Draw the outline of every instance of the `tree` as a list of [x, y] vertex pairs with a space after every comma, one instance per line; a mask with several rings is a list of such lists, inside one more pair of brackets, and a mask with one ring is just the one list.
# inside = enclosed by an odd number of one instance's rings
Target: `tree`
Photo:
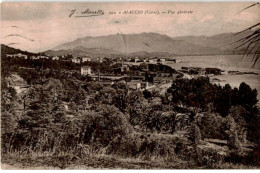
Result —
[[239, 140], [238, 141], [238, 136], [236, 126], [236, 124], [234, 120], [231, 116], [228, 116], [227, 119], [228, 130], [228, 134], [229, 138], [228, 136], [227, 146], [228, 146], [230, 150], [234, 150], [237, 151], [241, 150], [241, 144]]
[[99, 145], [106, 146], [115, 138], [118, 136], [122, 137], [132, 132], [132, 128], [128, 122], [124, 114], [123, 114], [115, 107], [114, 106], [101, 104], [97, 108], [95, 113], [91, 112], [88, 113], [78, 118], [82, 118], [82, 122], [84, 126], [84, 133], [86, 140], [85, 139], [86, 143], [87, 141], [95, 145]]
[[217, 112], [221, 114], [223, 116], [227, 116], [229, 112], [229, 110], [232, 104], [231, 99], [232, 90], [230, 85], [228, 84], [226, 84], [223, 88], [221, 92], [219, 92], [219, 94], [214, 101], [215, 107]]
[[256, 89], [252, 90], [250, 86], [243, 82], [242, 82], [239, 87], [239, 103], [240, 105], [253, 107], [258, 102], [257, 97], [257, 91]]
[[144, 98], [148, 99], [152, 97], [152, 93], [150, 91], [146, 90], [144, 90], [143, 93]]

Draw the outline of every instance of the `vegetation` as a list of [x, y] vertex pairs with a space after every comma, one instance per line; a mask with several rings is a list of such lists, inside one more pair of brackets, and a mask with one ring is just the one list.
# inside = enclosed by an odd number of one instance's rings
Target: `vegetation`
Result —
[[[165, 94], [161, 95], [157, 92], [143, 91], [132, 91], [123, 83], [117, 83], [107, 86], [97, 82], [89, 82], [88, 77], [78, 75], [79, 65], [69, 62], [61, 62], [33, 60], [8, 59], [2, 56], [1, 81], [1, 124], [1, 146], [2, 162], [11, 163], [20, 162], [25, 165], [33, 166], [37, 165], [64, 168], [68, 168], [72, 165], [83, 164], [93, 167], [101, 163], [100, 159], [105, 161], [104, 165], [114, 168], [117, 163], [126, 168], [228, 168], [244, 168], [259, 167], [259, 140], [259, 111], [257, 105], [257, 91], [246, 84], [242, 82], [239, 88], [232, 89], [229, 85], [223, 87], [210, 83], [209, 78], [185, 79], [177, 78]], [[20, 76], [28, 85], [24, 92], [18, 93], [11, 83], [14, 76]], [[87, 64], [96, 67], [101, 71], [104, 64]], [[154, 66], [154, 72], [158, 72], [162, 66]], [[131, 166], [126, 166], [125, 159], [129, 160]], [[252, 149], [244, 147], [245, 144], [250, 145]], [[117, 158], [124, 159], [120, 163]], [[209, 142], [212, 138], [217, 141]], [[144, 167], [137, 165], [141, 163]], [[133, 160], [139, 163], [134, 164]]]

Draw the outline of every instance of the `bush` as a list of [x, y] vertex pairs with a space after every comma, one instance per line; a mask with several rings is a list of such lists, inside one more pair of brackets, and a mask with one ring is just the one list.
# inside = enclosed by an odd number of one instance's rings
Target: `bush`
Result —
[[236, 124], [236, 129], [238, 137], [238, 139], [242, 142], [246, 142], [247, 138], [247, 124], [244, 118], [244, 115], [246, 112], [245, 108], [241, 106], [235, 106], [231, 107], [229, 115], [234, 119], [234, 123]]
[[198, 148], [197, 151], [197, 157], [196, 159], [198, 166], [203, 166], [205, 168], [212, 168], [210, 169], [218, 167], [218, 165], [222, 165], [224, 161], [225, 157], [225, 156], [218, 153], [217, 152], [216, 150], [210, 149], [204, 150], [200, 148]]
[[227, 146], [228, 146], [230, 150], [234, 150], [237, 151], [241, 150], [241, 145], [239, 140], [238, 139], [236, 124], [234, 120], [231, 116], [229, 116], [227, 117], [228, 133], [229, 136], [227, 142]]
[[210, 138], [225, 139], [227, 138], [227, 136], [225, 132], [226, 130], [225, 119], [222, 117], [217, 113], [208, 112], [206, 113], [200, 114], [200, 119], [198, 123], [198, 127], [199, 126], [201, 131], [201, 135], [202, 139], [206, 138]]
[[80, 118], [83, 124], [82, 130], [83, 128], [84, 132], [84, 143], [89, 143], [92, 145], [98, 146], [99, 145], [105, 147], [117, 137], [123, 137], [131, 133], [133, 129], [132, 128], [128, 122], [127, 119], [124, 114], [119, 111], [118, 109], [113, 106], [107, 105], [99, 105], [95, 113], [91, 112], [88, 113], [83, 115]]
[[170, 135], [149, 134], [141, 133], [134, 133], [136, 134], [131, 134], [124, 137], [119, 137], [114, 140], [110, 144], [108, 148], [107, 149], [107, 153], [110, 154], [114, 154], [126, 157], [141, 157], [146, 160], [150, 160], [153, 157], [164, 157], [165, 159], [176, 156], [175, 155], [175, 150], [178, 139]]

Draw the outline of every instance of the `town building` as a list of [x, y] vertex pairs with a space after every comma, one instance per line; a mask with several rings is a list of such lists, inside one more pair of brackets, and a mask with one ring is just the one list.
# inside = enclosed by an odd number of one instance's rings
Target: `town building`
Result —
[[122, 75], [118, 76], [110, 75], [105, 75], [98, 73], [98, 75], [91, 75], [91, 80], [94, 81], [117, 81], [121, 80], [125, 78], [126, 77]]
[[143, 59], [144, 64], [145, 63], [149, 61], [148, 59]]
[[81, 61], [81, 59], [79, 58], [74, 58], [73, 57], [72, 62], [79, 64]]
[[191, 75], [205, 75], [205, 69], [204, 68], [196, 67], [182, 67], [180, 71], [186, 73], [190, 74]]
[[158, 61], [156, 62], [165, 62], [165, 59], [161, 58], [156, 60]]
[[81, 75], [91, 75], [91, 67], [89, 66], [82, 66], [81, 69]]
[[122, 62], [123, 60], [124, 62], [124, 58], [120, 57], [116, 57], [118, 58], [115, 58], [115, 61], [118, 63]]
[[32, 61], [33, 60], [34, 60], [39, 58], [35, 56], [31, 56]]
[[151, 59], [147, 61], [150, 63], [154, 63], [154, 61], [155, 60]]
[[221, 75], [221, 71], [222, 72], [220, 69], [216, 68], [206, 68], [205, 71], [206, 74], [212, 74], [217, 75]]
[[171, 58], [167, 58], [166, 61], [171, 61], [175, 63], [180, 63], [182, 61], [179, 59]]
[[138, 81], [132, 80], [131, 82], [127, 82], [127, 87], [128, 85], [129, 89], [136, 90], [140, 90], [141, 88], [141, 81], [137, 80]]
[[123, 64], [123, 62], [121, 63], [117, 63], [113, 65], [113, 70], [115, 74], [126, 72], [130, 70], [129, 66], [127, 64]]
[[103, 62], [103, 58], [101, 57], [99, 57], [95, 60], [101, 63]]
[[145, 89], [149, 88], [149, 84], [150, 83], [139, 80], [131, 80], [130, 82], [126, 82], [126, 85], [130, 88], [128, 89], [135, 90], [145, 90]]
[[14, 57], [14, 55], [8, 54], [7, 53], [6, 57], [12, 57], [10, 58]]
[[180, 63], [182, 61], [179, 59], [174, 59], [172, 60], [176, 63]]
[[82, 64], [84, 62], [88, 62], [92, 60], [88, 57], [82, 57]]
[[52, 60], [59, 60], [59, 57], [58, 56], [54, 56], [53, 58], [52, 56]]
[[134, 60], [134, 62], [140, 62], [139, 58], [137, 56]]
[[22, 58], [27, 59], [28, 57], [29, 56], [19, 53], [17, 54], [8, 54], [7, 57], [18, 58]]
[[43, 55], [39, 55], [38, 57], [37, 55], [37, 59], [48, 59], [48, 57]]

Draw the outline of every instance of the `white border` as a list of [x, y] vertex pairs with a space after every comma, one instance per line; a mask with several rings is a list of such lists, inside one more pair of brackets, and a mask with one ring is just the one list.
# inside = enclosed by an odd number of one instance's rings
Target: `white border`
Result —
[[[209, 172], [218, 172], [220, 171], [224, 173], [230, 173], [234, 172], [239, 173], [244, 173], [249, 171], [252, 172], [259, 172], [259, 167], [258, 170], [238, 170], [234, 169], [226, 170], [174, 170], [176, 169], [170, 170], [110, 170], [60, 170], [2, 170], [0, 171], [4, 173], [6, 172], [13, 173], [17, 173], [18, 171], [24, 173], [38, 172], [40, 173], [47, 172], [49, 173], [55, 171], [55, 173], [74, 172], [76, 171], [77, 173], [96, 172], [94, 173], [101, 172], [111, 173], [118, 172], [132, 173], [135, 172], [147, 172], [151, 173], [164, 172], [170, 172], [172, 173], [177, 171], [182, 173], [186, 173], [190, 172], [194, 173]], [[69, 0], [0, 0], [0, 3], [5, 2], [157, 2], [161, 0], [111, 0], [75, 0], [77, 1]], [[235, 0], [231, 1], [221, 0], [162, 0], [162, 2], [260, 2], [259, 0]]]

